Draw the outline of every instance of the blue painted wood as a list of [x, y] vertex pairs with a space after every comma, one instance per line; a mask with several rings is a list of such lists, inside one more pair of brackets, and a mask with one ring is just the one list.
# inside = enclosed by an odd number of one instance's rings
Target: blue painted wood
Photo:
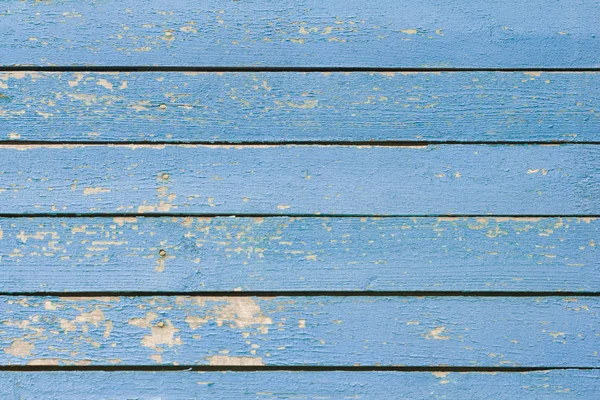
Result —
[[362, 291], [600, 291], [599, 254], [600, 220], [588, 218], [325, 218], [161, 218], [0, 218], [0, 292], [155, 291], [195, 292], [200, 291], [327, 291], [331, 290]]
[[162, 213], [185, 214], [193, 213], [228, 214], [252, 213], [288, 214], [328, 214], [361, 215], [367, 214], [422, 215], [473, 214], [531, 215], [600, 214], [600, 148], [592, 145], [528, 146], [445, 145], [414, 147], [286, 146], [59, 146], [0, 146], [0, 169], [3, 173], [0, 188], [0, 213], [20, 214], [43, 213], [121, 213], [125, 214]]
[[[196, 373], [192, 372], [30, 372], [0, 371], [0, 398], [218, 397], [223, 398], [356, 397], [379, 398], [595, 398], [598, 390], [598, 297], [454, 297], [309, 296], [311, 290], [380, 291], [598, 291], [597, 220], [585, 217], [600, 214], [600, 151], [597, 145], [598, 73], [545, 73], [541, 69], [600, 68], [599, 8], [596, 0], [478, 2], [429, 0], [416, 4], [384, 0], [281, 1], [257, 0], [239, 2], [130, 0], [29, 2], [6, 0], [0, 10], [0, 68], [14, 65], [139, 67], [248, 67], [381, 69], [400, 68], [527, 69], [531, 72], [375, 73], [307, 73], [287, 72], [186, 74], [173, 72], [65, 73], [9, 72], [0, 74], [0, 141], [50, 141], [57, 145], [2, 145], [0, 153], [0, 292], [31, 292], [40, 296], [0, 296], [0, 366], [148, 366], [177, 365], [250, 366], [360, 366], [593, 367], [594, 371], [562, 370], [529, 373], [313, 372]], [[189, 143], [368, 142], [372, 140], [462, 142], [584, 142], [589, 144], [556, 146], [452, 145], [399, 147], [335, 146], [194, 146]], [[243, 291], [298, 291], [307, 297], [173, 297], [164, 292]], [[156, 292], [156, 297], [72, 297], [78, 291], [108, 294], [115, 291]], [[67, 145], [63, 142], [169, 142], [189, 145], [95, 146]], [[266, 218], [196, 218], [189, 215], [270, 215]], [[65, 298], [42, 296], [49, 292], [73, 291]], [[534, 218], [530, 216], [570, 216], [574, 218]], [[341, 218], [311, 218], [327, 213]]]
[[594, 399], [600, 387], [600, 376], [597, 370], [590, 371], [572, 370], [555, 370], [520, 373], [488, 373], [408, 372], [227, 372], [7, 372], [0, 372], [0, 394], [3, 399], [55, 400], [146, 399], [164, 399], [175, 400], [208, 398], [229, 399], [281, 399], [298, 398], [315, 399], [319, 398], [336, 399], [442, 399], [453, 398], [514, 400], [524, 398], [533, 400], [552, 399]]
[[377, 141], [553, 141], [600, 142], [597, 128], [600, 123], [600, 73], [496, 72], [427, 73], [153, 73], [64, 73], [13, 72], [0, 74], [0, 140], [27, 141], [143, 141], [200, 142]]
[[219, 0], [165, 2], [157, 0], [108, 0], [100, 2], [68, 0], [45, 2], [4, 0], [0, 20], [2, 65], [161, 65], [226, 66], [345, 67], [596, 67], [600, 66], [599, 8], [596, 0], [519, 1], [458, 1], [426, 0], [419, 2], [348, 0], [315, 1], [269, 0], [229, 2], [225, 4]]
[[599, 367], [598, 346], [600, 297], [563, 298], [473, 297], [283, 297], [268, 298], [246, 297], [150, 297], [74, 298], [1, 296], [0, 313], [4, 320], [0, 334], [0, 365], [145, 365], [151, 364], [206, 365], [328, 365], [332, 366], [387, 365], [427, 366], [434, 365], [470, 366]]

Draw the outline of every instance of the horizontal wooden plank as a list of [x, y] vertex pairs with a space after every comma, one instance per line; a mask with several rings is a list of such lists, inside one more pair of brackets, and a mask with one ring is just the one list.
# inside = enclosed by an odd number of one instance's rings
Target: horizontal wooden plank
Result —
[[600, 73], [500, 72], [422, 73], [227, 73], [63, 73], [14, 72], [0, 74], [0, 140], [57, 141], [151, 141], [195, 142], [380, 141], [561, 141], [600, 142], [597, 128], [600, 123]]
[[596, 244], [600, 242], [600, 220], [592, 218], [351, 218], [212, 218], [133, 217], [129, 218], [0, 218], [0, 292], [152, 291], [321, 291], [342, 290], [427, 291], [600, 291], [599, 256]]
[[390, 372], [220, 372], [10, 372], [0, 372], [0, 395], [5, 399], [64, 400], [130, 398], [167, 399], [173, 400], [197, 398], [242, 399], [287, 399], [291, 398], [314, 399], [425, 399], [457, 398], [482, 399], [593, 399], [600, 388], [600, 375], [597, 370], [586, 371], [576, 370], [554, 370], [522, 373]]
[[143, 365], [153, 364], [204, 365], [329, 365], [333, 366], [380, 365], [522, 366], [599, 367], [598, 348], [600, 297], [561, 298], [485, 297], [279, 297], [269, 298], [247, 297], [150, 297], [72, 298], [0, 296], [0, 310], [3, 320], [0, 330], [0, 363], [14, 365]]
[[62, 213], [114, 213], [127, 214], [158, 213], [262, 214], [425, 215], [470, 214], [533, 215], [600, 214], [600, 147], [592, 145], [526, 146], [448, 145], [413, 147], [292, 146], [72, 146], [67, 145], [25, 146], [0, 146], [0, 214]]
[[524, 1], [516, 0], [498, 2], [487, 0], [474, 5], [469, 1], [426, 0], [416, 3], [382, 0], [375, 2], [364, 0], [305, 1], [301, 4], [291, 0], [280, 1], [268, 0], [235, 2], [182, 0], [166, 4], [162, 1], [108, 0], [100, 3], [65, 0], [58, 2], [37, 2], [5, 0], [0, 15], [0, 30], [4, 35], [0, 48], [3, 65], [148, 65], [329, 67], [600, 67], [599, 11], [595, 0]]

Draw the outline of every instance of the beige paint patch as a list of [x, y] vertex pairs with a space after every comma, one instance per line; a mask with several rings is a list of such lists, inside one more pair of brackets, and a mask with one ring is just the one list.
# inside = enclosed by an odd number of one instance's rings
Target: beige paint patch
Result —
[[[157, 351], [163, 351], [159, 345], [166, 345], [170, 347], [183, 344], [180, 337], [175, 337], [175, 334], [180, 331], [173, 326], [170, 320], [165, 320], [158, 323], [154, 326], [151, 325], [153, 321], [158, 318], [158, 314], [149, 311], [144, 318], [133, 318], [129, 320], [128, 324], [142, 328], [150, 328], [150, 334], [143, 337], [141, 343], [143, 346], [151, 348]], [[154, 360], [157, 362], [162, 362], [162, 357], [160, 361]]]
[[[84, 312], [79, 315], [73, 320], [64, 319], [60, 319], [59, 322], [61, 328], [64, 332], [66, 334], [77, 331], [77, 324], [83, 324], [82, 328], [83, 332], [87, 332], [87, 324], [91, 324], [98, 327], [100, 323], [106, 322], [105, 323], [109, 333], [112, 328], [112, 322], [108, 321], [105, 322], [105, 319], [104, 313], [97, 306], [96, 309], [90, 312]], [[50, 310], [58, 308], [53, 304], [48, 301], [44, 303], [44, 308]], [[110, 323], [110, 330], [108, 327]]]
[[[201, 326], [209, 321], [215, 321], [219, 327], [226, 323], [231, 327], [244, 328], [260, 325], [261, 332], [269, 329], [265, 326], [273, 324], [272, 319], [265, 316], [257, 303], [251, 298], [242, 297], [236, 298], [217, 298], [205, 297], [205, 298], [195, 298], [196, 303], [201, 306], [206, 306], [206, 302], [216, 302], [217, 304], [207, 310], [205, 316], [187, 316], [184, 322], [188, 323], [191, 329], [197, 329]], [[188, 298], [182, 298], [183, 302]], [[223, 302], [227, 304], [218, 304]]]
[[214, 365], [221, 366], [264, 366], [264, 364], [261, 357], [240, 357], [217, 355], [213, 355], [215, 356], [207, 357], [207, 359], [212, 367]]
[[101, 323], [104, 322], [105, 318], [104, 313], [97, 306], [96, 309], [90, 312], [83, 313], [76, 317], [75, 322], [80, 323], [88, 323], [97, 326]]
[[221, 327], [224, 321], [233, 321], [238, 328], [246, 328], [255, 325], [269, 325], [273, 323], [271, 318], [264, 316], [258, 304], [251, 298], [238, 297], [240, 298], [232, 298], [228, 299], [228, 304], [218, 308], [218, 313], [216, 317], [217, 325]]
[[160, 257], [156, 260], [155, 267], [155, 272], [160, 273], [164, 272], [165, 268], [165, 258], [161, 256], [158, 256]]
[[108, 320], [110, 321], [106, 321], [106, 327], [103, 336], [105, 338], [109, 338], [112, 330], [113, 329], [113, 325], [112, 321]]
[[93, 94], [82, 94], [78, 93], [80, 94], [68, 94], [68, 96], [76, 100], [81, 101], [85, 104], [89, 106], [97, 102], [98, 100], [97, 96]]
[[156, 206], [148, 205], [142, 205], [138, 207], [138, 213], [142, 214], [145, 213], [149, 212], [153, 212], [156, 210]]
[[547, 175], [548, 171], [549, 170], [543, 169], [528, 169], [527, 172], [527, 174], [535, 174], [541, 171], [542, 175]]
[[157, 363], [161, 364], [162, 362], [162, 355], [160, 354], [154, 354], [150, 356], [150, 359]]
[[105, 303], [112, 302], [120, 302], [121, 298], [116, 296], [111, 296], [113, 297], [108, 296], [94, 297], [83, 297], [73, 296], [71, 297], [60, 297], [58, 298], [62, 301], [69, 302], [80, 302], [93, 301]]
[[4, 348], [5, 353], [9, 354], [16, 357], [21, 357], [21, 358], [29, 356], [33, 350], [35, 346], [34, 344], [25, 341], [20, 339], [16, 339], [18, 340], [13, 340], [9, 348]]
[[71, 87], [76, 87], [83, 78], [84, 75], [81, 73], [76, 73], [75, 72], [74, 77], [76, 79], [68, 81], [68, 85]]
[[111, 191], [112, 190], [108, 188], [96, 187], [88, 187], [83, 190], [83, 194], [86, 196], [90, 195], [103, 193], [107, 193]]
[[136, 223], [137, 221], [137, 217], [117, 217], [113, 218], [113, 222], [114, 222], [120, 227], [124, 226], [125, 223]]
[[64, 332], [66, 334], [70, 332], [74, 332], [78, 329], [77, 328], [76, 324], [72, 321], [65, 319], [60, 319], [59, 322], [61, 328]]
[[197, 316], [187, 316], [184, 320], [185, 322], [189, 324], [189, 325], [192, 330], [196, 330], [197, 329], [209, 321], [208, 319], [199, 317]]
[[442, 334], [446, 329], [446, 328], [442, 326], [434, 329], [427, 333], [425, 337], [429, 340], [447, 340], [451, 338], [448, 336], [442, 336]]
[[61, 360], [56, 358], [42, 358], [44, 359], [39, 359], [33, 360], [27, 363], [27, 365], [34, 366], [57, 366], [59, 365]]
[[310, 109], [315, 108], [318, 104], [318, 100], [304, 100], [304, 102], [302, 103], [298, 103], [288, 102], [287, 105], [292, 108], [301, 109]]
[[96, 81], [96, 84], [112, 91], [113, 89], [113, 84], [104, 79], [100, 79]]
[[44, 309], [47, 310], [57, 310], [58, 308], [52, 301], [48, 300], [47, 299], [44, 303]]
[[157, 314], [153, 312], [148, 312], [144, 318], [131, 318], [128, 322], [128, 324], [142, 328], [149, 328], [153, 325], [151, 325], [152, 321], [159, 317], [158, 316]]
[[152, 326], [150, 335], [144, 336], [141, 342], [143, 346], [151, 348], [155, 350], [160, 350], [159, 345], [167, 345], [171, 347], [175, 345], [181, 345], [182, 343], [181, 338], [173, 336], [180, 330], [173, 326], [170, 320], [166, 320], [162, 322], [159, 322], [156, 326]]

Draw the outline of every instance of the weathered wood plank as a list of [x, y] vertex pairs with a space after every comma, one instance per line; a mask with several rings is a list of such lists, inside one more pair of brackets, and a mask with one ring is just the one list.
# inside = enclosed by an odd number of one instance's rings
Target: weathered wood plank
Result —
[[193, 372], [0, 372], [0, 394], [3, 399], [58, 400], [147, 398], [176, 400], [208, 398], [229, 399], [287, 399], [291, 398], [312, 399], [428, 399], [464, 398], [477, 399], [594, 399], [600, 389], [600, 373], [596, 370], [587, 371], [573, 370], [553, 370], [524, 373], [384, 372]]
[[600, 291], [600, 262], [596, 244], [600, 242], [600, 220], [588, 218], [309, 218], [159, 218], [0, 218], [0, 292], [153, 291], [307, 291], [354, 290], [442, 291]]
[[424, 73], [144, 73], [59, 73], [14, 72], [0, 74], [0, 140], [59, 141], [125, 141], [220, 142], [356, 141], [559, 141], [599, 142], [598, 128], [600, 122], [600, 73], [496, 72]]
[[168, 3], [157, 0], [111, 0], [99, 2], [68, 0], [45, 2], [5, 0], [0, 15], [0, 31], [4, 33], [0, 48], [2, 65], [148, 65], [333, 67], [600, 67], [599, 9], [595, 0], [524, 1], [514, 0], [500, 2], [489, 0], [478, 2], [476, 6], [470, 1], [425, 0], [418, 3], [383, 0], [375, 2], [363, 0], [297, 1], [277, 1], [271, 0], [234, 2], [182, 0]]
[[600, 297], [565, 298], [473, 297], [293, 297], [258, 298], [254, 297], [130, 297], [96, 298], [18, 297], [1, 296], [0, 309], [3, 320], [0, 330], [0, 363], [15, 365], [145, 365], [149, 364], [272, 365], [331, 365], [335, 366], [380, 365], [530, 366], [599, 367], [598, 348]]
[[332, 214], [355, 215], [375, 214], [406, 215], [488, 214], [507, 215], [555, 215], [600, 213], [600, 147], [592, 145], [534, 146], [445, 145], [414, 147], [296, 146], [49, 146], [10, 146], [0, 146], [0, 213], [20, 214], [41, 213], [172, 213], [176, 214], [205, 213], [217, 214], [264, 213], [287, 215], [294, 214]]

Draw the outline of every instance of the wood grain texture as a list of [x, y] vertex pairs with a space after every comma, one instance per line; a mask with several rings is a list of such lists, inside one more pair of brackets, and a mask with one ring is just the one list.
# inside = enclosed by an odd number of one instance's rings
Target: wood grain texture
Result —
[[13, 72], [0, 74], [0, 140], [23, 141], [131, 141], [212, 142], [369, 141], [551, 141], [600, 142], [597, 127], [600, 123], [600, 73], [498, 72], [408, 73], [165, 73], [157, 72], [135, 73], [63, 73]]
[[67, 0], [47, 2], [6, 0], [0, 14], [0, 31], [4, 33], [0, 48], [3, 65], [148, 65], [328, 67], [561, 67], [600, 67], [599, 9], [595, 0], [524, 1], [514, 0], [500, 2], [488, 0], [478, 2], [430, 0], [415, 2], [348, 0], [315, 1], [269, 0], [232, 2], [183, 0], [171, 3], [155, 0], [112, 0], [99, 2]]
[[600, 291], [600, 265], [597, 245], [600, 241], [600, 220], [589, 218], [294, 218], [283, 217], [262, 218], [132, 218], [0, 218], [0, 292], [5, 292], [150, 291], [192, 292], [199, 291], [365, 291]]
[[598, 348], [600, 297], [557, 298], [395, 297], [144, 297], [76, 298], [1, 296], [0, 312], [4, 319], [0, 328], [0, 363], [14, 365], [144, 365], [153, 364], [206, 365], [328, 365], [332, 366], [381, 365], [527, 366], [600, 367]]
[[500, 399], [511, 400], [524, 398], [533, 400], [552, 399], [593, 399], [600, 388], [599, 371], [554, 370], [547, 371], [520, 373], [378, 372], [137, 372], [0, 372], [0, 395], [7, 400], [19, 399], [44, 400], [159, 399], [175, 400], [213, 398], [228, 400], [247, 399], [323, 399], [391, 399], [396, 400], [466, 398], [474, 400]]
[[9, 214], [54, 213], [101, 213], [139, 214], [147, 213], [272, 214], [288, 215], [309, 214], [363, 215], [367, 214], [410, 215], [476, 215], [487, 214], [510, 215], [537, 215], [600, 214], [600, 147], [592, 145], [527, 146], [446, 145], [414, 147], [294, 146], [90, 146], [0, 146], [0, 213]]

